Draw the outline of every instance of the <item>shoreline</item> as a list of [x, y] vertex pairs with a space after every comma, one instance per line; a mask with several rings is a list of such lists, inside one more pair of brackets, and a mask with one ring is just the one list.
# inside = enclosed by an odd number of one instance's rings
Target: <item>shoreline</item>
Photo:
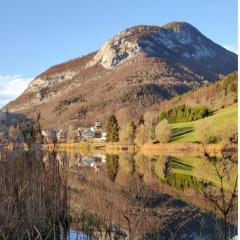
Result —
[[[90, 151], [88, 152], [97, 151], [104, 151], [109, 153], [130, 152], [132, 153], [140, 151], [144, 154], [148, 155], [161, 154], [161, 155], [175, 153], [181, 154], [181, 153], [193, 155], [192, 154], [202, 154], [206, 151], [211, 154], [220, 154], [224, 149], [228, 151], [237, 151], [238, 146], [236, 145], [226, 147], [222, 144], [209, 144], [205, 145], [197, 143], [167, 143], [163, 144], [159, 143], [155, 144], [151, 143], [147, 143], [140, 147], [133, 145], [124, 145], [116, 143], [93, 143], [82, 142], [78, 143], [60, 143], [55, 146], [56, 149], [80, 151]], [[50, 150], [54, 148], [54, 144], [43, 144], [44, 148], [46, 148]]]

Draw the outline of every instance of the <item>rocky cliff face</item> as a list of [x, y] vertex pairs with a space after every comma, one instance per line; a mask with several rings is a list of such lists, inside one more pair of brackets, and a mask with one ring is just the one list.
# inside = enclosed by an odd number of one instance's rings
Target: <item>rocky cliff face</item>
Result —
[[[187, 23], [170, 23], [162, 27], [154, 26], [138, 26], [124, 30], [105, 43], [93, 59], [87, 66], [92, 66], [98, 63], [108, 69], [113, 69], [125, 62], [141, 54], [148, 56], [160, 58], [176, 58], [177, 61], [202, 63], [209, 62], [215, 62], [218, 58], [218, 64], [220, 61], [224, 64], [229, 65], [228, 68], [233, 64], [234, 66], [234, 58], [236, 61], [236, 56], [230, 52], [226, 52], [226, 50], [214, 43], [203, 35], [194, 27]], [[210, 75], [211, 71], [211, 64], [208, 69], [206, 64], [204, 71]], [[217, 76], [208, 76], [212, 78]], [[226, 69], [222, 71], [227, 71]]]
[[83, 57], [61, 64], [52, 67], [35, 78], [24, 93], [15, 101], [11, 102], [8, 106], [9, 111], [21, 113], [31, 116], [37, 111], [42, 111], [43, 125], [58, 127], [72, 123], [80, 125], [89, 125], [97, 119], [104, 121], [109, 114], [114, 113], [123, 118], [123, 116], [137, 116], [148, 107], [163, 100], [196, 88], [208, 81], [215, 81], [219, 75], [225, 75], [237, 69], [237, 55], [225, 49], [208, 39], [190, 24], [181, 22], [174, 22], [161, 26], [137, 26], [124, 30], [103, 44], [100, 50]]

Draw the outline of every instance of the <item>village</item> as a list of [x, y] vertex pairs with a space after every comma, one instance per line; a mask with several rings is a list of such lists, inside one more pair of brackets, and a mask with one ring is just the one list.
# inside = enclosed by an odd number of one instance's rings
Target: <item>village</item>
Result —
[[63, 129], [57, 130], [50, 128], [52, 129], [43, 129], [42, 132], [43, 142], [44, 144], [59, 143], [71, 143], [90, 140], [95, 141], [102, 142], [106, 141], [106, 138], [107, 134], [104, 130], [99, 121], [96, 121], [94, 125], [95, 126], [93, 126], [89, 128], [79, 127], [76, 129], [72, 128], [74, 127], [69, 127], [69, 129]]

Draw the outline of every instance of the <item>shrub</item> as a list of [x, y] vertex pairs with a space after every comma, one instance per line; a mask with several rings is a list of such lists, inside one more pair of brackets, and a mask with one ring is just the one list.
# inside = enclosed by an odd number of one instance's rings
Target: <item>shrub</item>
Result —
[[136, 131], [136, 127], [134, 123], [132, 122], [131, 122], [121, 129], [120, 134], [120, 143], [125, 144], [133, 144], [134, 142]]
[[155, 136], [156, 140], [160, 141], [162, 143], [167, 143], [169, 141], [171, 134], [171, 126], [169, 125], [167, 120], [165, 119], [163, 120], [157, 124], [156, 128], [155, 129]]

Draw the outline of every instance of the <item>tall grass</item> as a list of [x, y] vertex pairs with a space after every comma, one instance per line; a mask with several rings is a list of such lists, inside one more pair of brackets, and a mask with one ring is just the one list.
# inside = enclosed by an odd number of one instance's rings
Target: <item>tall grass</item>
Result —
[[61, 229], [66, 229], [68, 226], [67, 188], [66, 182], [61, 176], [59, 166], [57, 161], [55, 161], [55, 153], [53, 152], [48, 154], [48, 158], [45, 164], [42, 160], [42, 154], [37, 154], [29, 151], [27, 152], [5, 152], [0, 161], [0, 239], [16, 239], [20, 240], [27, 239], [60, 239]]
[[191, 154], [189, 155], [194, 155], [194, 154], [198, 155], [202, 155], [204, 151], [205, 150], [206, 150], [210, 153], [215, 154], [221, 153], [221, 151], [224, 147], [224, 145], [220, 144], [209, 144], [205, 146], [201, 144], [187, 143], [175, 143], [177, 144], [172, 143], [160, 144], [155, 144], [147, 143], [142, 147], [141, 151], [142, 150], [144, 154], [165, 154], [176, 153], [184, 153], [184, 155]]

